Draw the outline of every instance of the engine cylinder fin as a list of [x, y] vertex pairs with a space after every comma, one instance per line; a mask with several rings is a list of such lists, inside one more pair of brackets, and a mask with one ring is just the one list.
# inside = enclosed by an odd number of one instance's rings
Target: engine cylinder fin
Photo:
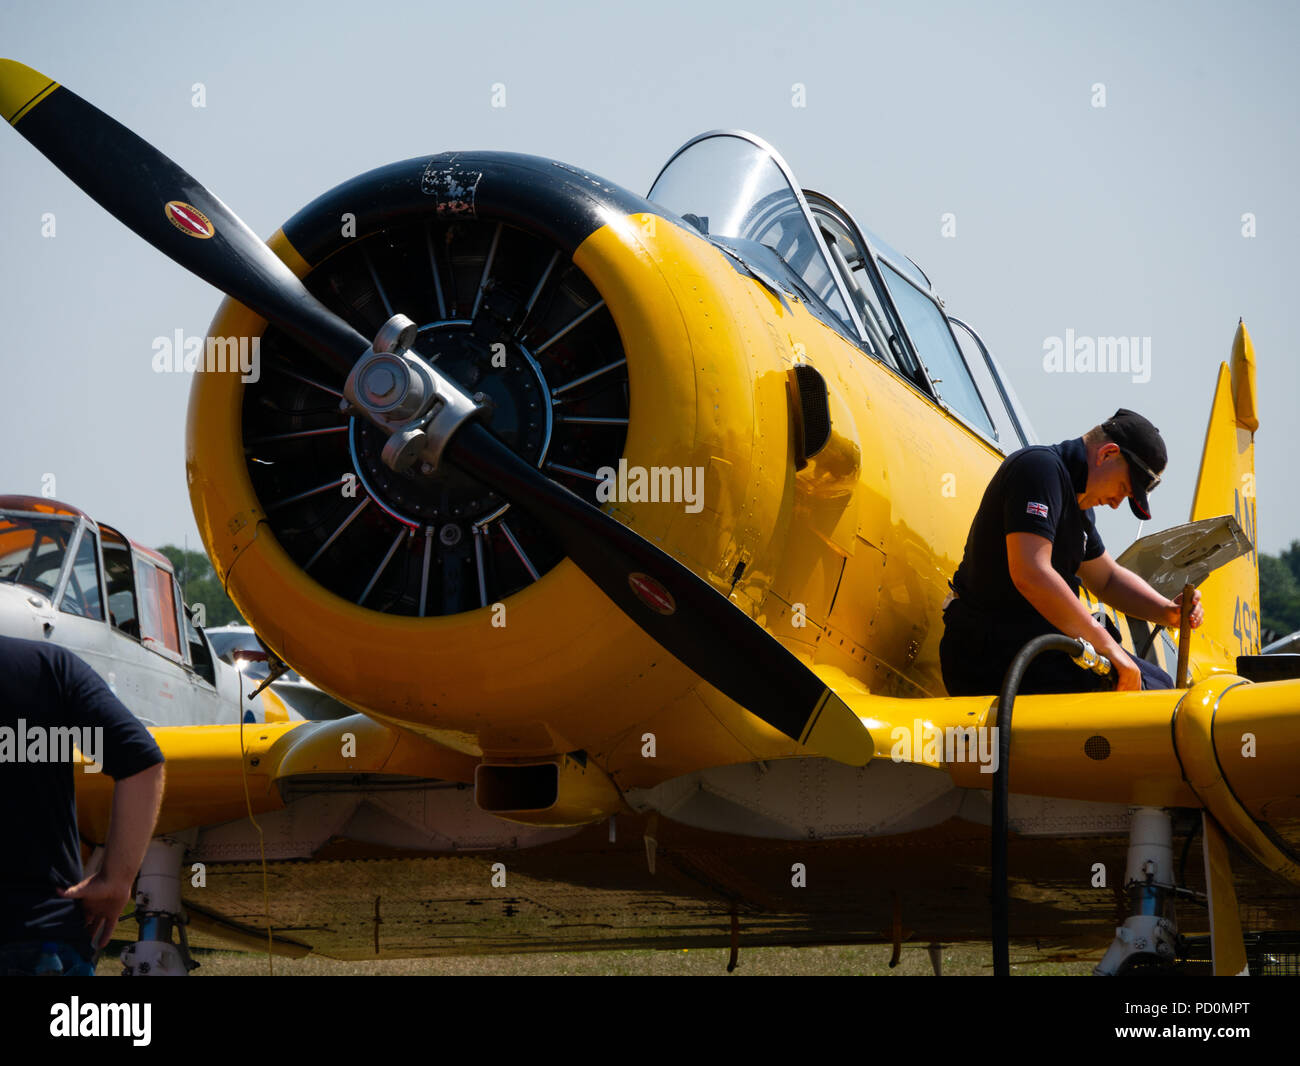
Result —
[[486, 606], [488, 601], [487, 596], [483, 543], [483, 539], [486, 535], [485, 529], [480, 526], [475, 526], [473, 531], [476, 569], [480, 603], [480, 607]]
[[504, 520], [500, 524], [501, 531], [505, 536], [515, 553], [528, 571], [533, 580], [537, 580], [539, 576], [531, 561]]
[[629, 420], [625, 417], [587, 417], [562, 414], [557, 415], [557, 419], [566, 423], [576, 425], [627, 426]]
[[626, 365], [626, 359], [621, 359], [597, 369], [552, 390], [551, 397], [558, 397], [593, 380], [598, 377]]
[[488, 253], [470, 317], [471, 321], [477, 318], [483, 295], [489, 281], [492, 263], [497, 251], [503, 225], [499, 222], [496, 227]]
[[346, 475], [342, 475], [336, 479], [313, 488], [280, 500], [267, 506], [266, 511], [276, 510], [291, 504], [296, 503], [334, 488], [338, 488], [346, 484]]
[[269, 368], [272, 372], [284, 374], [301, 382], [307, 384], [332, 395], [342, 398], [342, 390], [333, 388], [306, 376], [288, 367], [271, 364]]
[[261, 445], [284, 441], [304, 439], [312, 437], [322, 436], [334, 433], [344, 433], [349, 428], [345, 425], [294, 431], [272, 435], [246, 442], [248, 446]]
[[532, 311], [547, 281], [560, 257], [561, 252], [557, 249], [552, 255], [546, 267], [543, 271], [525, 306], [516, 331], [521, 330], [529, 315]]
[[427, 248], [436, 298], [439, 319], [447, 319], [447, 315], [445, 301], [433, 243], [431, 228], [426, 224], [425, 231]]
[[362, 253], [368, 271], [388, 317], [391, 318], [394, 312], [390, 301], [379, 277], [376, 272], [370, 257], [363, 246]]
[[371, 498], [367, 495], [357, 506], [335, 529], [304, 565], [304, 570], [308, 570], [348, 527], [353, 521], [371, 503]]
[[548, 349], [552, 345], [567, 335], [598, 311], [604, 307], [604, 302], [602, 298], [586, 309], [535, 349], [536, 354], [540, 354]]
[[576, 477], [593, 482], [600, 482], [604, 480], [597, 474], [567, 466], [559, 463], [549, 462], [545, 464], [544, 469], [561, 473]]
[[423, 552], [418, 617], [425, 617], [426, 610], [430, 564], [434, 531], [432, 526], [428, 526], [425, 532], [425, 542]]
[[387, 552], [374, 572], [369, 582], [358, 600], [358, 605], [364, 605], [365, 601], [392, 559], [403, 539], [409, 535], [408, 530], [400, 528]]

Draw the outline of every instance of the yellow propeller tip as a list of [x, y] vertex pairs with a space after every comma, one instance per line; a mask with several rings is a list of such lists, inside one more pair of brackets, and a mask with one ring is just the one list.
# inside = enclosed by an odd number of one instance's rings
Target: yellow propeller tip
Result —
[[835, 693], [828, 689], [805, 729], [801, 743], [820, 754], [850, 766], [862, 767], [868, 764], [874, 754], [874, 744], [871, 735], [861, 720]]
[[58, 84], [47, 76], [17, 61], [0, 58], [0, 117], [12, 125], [16, 125], [27, 114], [57, 88]]

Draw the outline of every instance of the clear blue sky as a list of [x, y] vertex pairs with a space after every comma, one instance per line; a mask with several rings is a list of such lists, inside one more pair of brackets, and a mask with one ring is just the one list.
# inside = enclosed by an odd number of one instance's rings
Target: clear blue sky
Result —
[[[1294, 4], [847, 4], [729, 3], [439, 5], [419, 3], [70, 3], [6, 0], [0, 11], [0, 53], [42, 70], [121, 120], [193, 172], [265, 237], [307, 200], [349, 176], [393, 160], [456, 148], [516, 149], [570, 161], [643, 193], [666, 157], [691, 134], [713, 127], [748, 127], [778, 146], [805, 185], [829, 193], [926, 269], [953, 312], [973, 323], [1000, 357], [1044, 440], [1075, 436], [1122, 405], [1147, 413], [1170, 441], [1171, 467], [1153, 502], [1159, 526], [1186, 520], [1215, 371], [1243, 315], [1256, 343], [1262, 397], [1258, 450], [1260, 547], [1275, 552], [1300, 535], [1300, 479], [1295, 462], [1300, 375], [1292, 326], [1300, 218], [1298, 14]], [[185, 486], [182, 443], [189, 379], [151, 372], [154, 337], [203, 333], [220, 298], [111, 220], [13, 131], [0, 131], [0, 366], [4, 403], [0, 491], [40, 492], [43, 474], [54, 473], [58, 495], [149, 543], [197, 541]], [[1044, 340], [1070, 330], [1081, 336], [1151, 337], [1151, 378], [1045, 373]], [[1102, 516], [1101, 532], [1116, 555], [1137, 532], [1128, 510]], [[956, 238], [940, 236], [943, 214], [956, 214]], [[506, 85], [506, 108], [491, 107], [493, 83]], [[192, 85], [203, 82], [207, 107], [192, 107]], [[1242, 215], [1255, 215], [1256, 237], [1242, 237]], [[45, 212], [57, 219], [53, 240], [40, 233]], [[791, 106], [794, 84], [803, 84], [807, 107]], [[1095, 83], [1104, 85], [1106, 107], [1093, 107]]]

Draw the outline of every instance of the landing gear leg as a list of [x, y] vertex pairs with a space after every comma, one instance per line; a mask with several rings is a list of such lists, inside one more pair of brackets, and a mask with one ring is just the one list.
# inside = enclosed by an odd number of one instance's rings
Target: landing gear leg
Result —
[[1172, 906], [1175, 892], [1172, 828], [1169, 812], [1163, 808], [1141, 807], [1133, 809], [1125, 876], [1125, 885], [1133, 912], [1116, 931], [1116, 937], [1101, 962], [1093, 971], [1096, 976], [1115, 976], [1133, 968], [1170, 965], [1174, 963], [1177, 932]]
[[[135, 895], [136, 909], [135, 916], [139, 925], [138, 940], [126, 948], [121, 955], [127, 976], [182, 976], [197, 965], [189, 955], [180, 891], [181, 866], [188, 846], [185, 840], [160, 836], [151, 841], [138, 876]], [[172, 942], [173, 927], [180, 927], [181, 945]]]

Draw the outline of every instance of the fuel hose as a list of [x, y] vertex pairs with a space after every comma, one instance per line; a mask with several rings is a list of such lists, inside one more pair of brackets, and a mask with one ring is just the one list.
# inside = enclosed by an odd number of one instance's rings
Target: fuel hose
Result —
[[992, 870], [992, 918], [994, 969], [995, 976], [1009, 976], [1009, 901], [1007, 867], [1009, 780], [1012, 712], [1015, 698], [1026, 671], [1033, 660], [1045, 651], [1061, 651], [1071, 656], [1080, 667], [1104, 675], [1110, 672], [1112, 664], [1086, 641], [1056, 633], [1037, 636], [1025, 644], [1012, 661], [1005, 675], [998, 701], [996, 723], [998, 750], [998, 761], [993, 783]]

